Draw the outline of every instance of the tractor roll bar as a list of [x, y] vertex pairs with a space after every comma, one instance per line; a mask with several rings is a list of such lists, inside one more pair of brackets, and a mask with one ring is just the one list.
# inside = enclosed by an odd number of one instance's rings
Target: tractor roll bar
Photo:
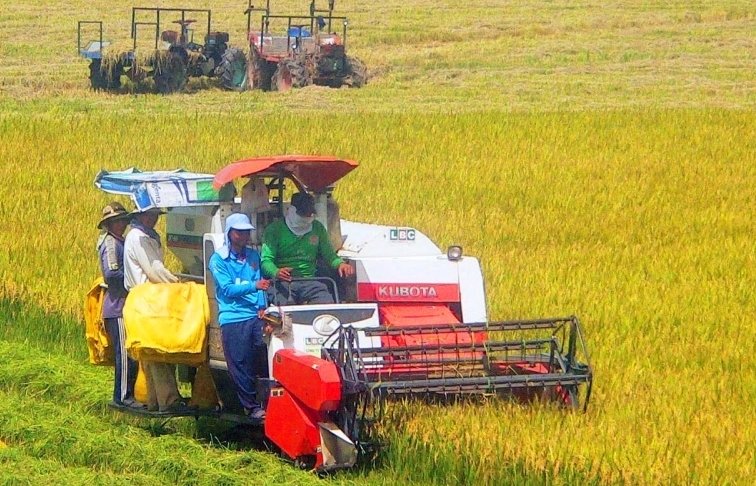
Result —
[[[207, 22], [207, 33], [209, 34], [211, 27], [211, 10], [207, 9], [166, 8], [160, 7], [132, 7], [132, 20], [131, 37], [134, 41], [133, 48], [136, 49], [137, 37], [137, 26], [141, 25], [150, 26], [154, 26], [155, 30], [155, 49], [158, 48], [160, 37], [161, 13], [166, 12], [181, 12], [181, 17], [180, 23], [183, 31], [186, 20], [187, 22], [186, 13], [197, 13], [206, 14]], [[155, 22], [137, 22], [137, 14], [140, 12], [155, 12]]]
[[[288, 19], [287, 28], [287, 34], [291, 31], [292, 27], [297, 28], [298, 36], [287, 35], [287, 51], [291, 48], [291, 41], [292, 37], [300, 38], [302, 32], [301, 28], [307, 24], [293, 24], [293, 20], [309, 20], [310, 33], [314, 31], [316, 17], [307, 16], [285, 15], [270, 15], [266, 14], [262, 16], [260, 32], [260, 38], [269, 33], [269, 29], [270, 19]], [[343, 45], [346, 46], [348, 17], [329, 17], [328, 20], [329, 33], [332, 20], [341, 20], [343, 24], [341, 39]], [[261, 42], [259, 47], [262, 53], [265, 45]]]
[[252, 0], [248, 0], [248, 8], [243, 12], [247, 17], [247, 36], [251, 31], [251, 13], [254, 11], [261, 11], [265, 12], [266, 17], [270, 12], [270, 0], [267, 0], [265, 8], [257, 8], [252, 4]]
[[[267, 25], [270, 24], [265, 19], [270, 17], [270, 0], [266, 0], [265, 8], [253, 6], [252, 0], [248, 0], [248, 5], [244, 12], [247, 17], [247, 36], [251, 31], [251, 13], [255, 11], [260, 11], [265, 12], [263, 19], [263, 25], [262, 33], [268, 33]], [[316, 17], [316, 13], [327, 13], [328, 23], [328, 30], [331, 31], [331, 20], [334, 19], [338, 20], [340, 18], [333, 17], [333, 11], [335, 7], [335, 0], [328, 0], [328, 9], [320, 9], [316, 8], [315, 0], [312, 0], [309, 7], [310, 14], [309, 18], [313, 19]]]
[[82, 55], [82, 51], [83, 47], [81, 40], [82, 36], [82, 26], [84, 25], [93, 24], [98, 26], [99, 30], [99, 48], [100, 52], [102, 51], [103, 39], [103, 25], [102, 21], [78, 21], [77, 45], [78, 47], [77, 51], [77, 55]]
[[331, 32], [331, 20], [334, 18], [332, 14], [334, 8], [335, 0], [329, 0], [328, 4], [330, 8], [326, 9], [317, 9], [315, 5], [315, 0], [312, 0], [310, 6], [310, 17], [314, 18], [316, 13], [328, 13], [328, 31]]

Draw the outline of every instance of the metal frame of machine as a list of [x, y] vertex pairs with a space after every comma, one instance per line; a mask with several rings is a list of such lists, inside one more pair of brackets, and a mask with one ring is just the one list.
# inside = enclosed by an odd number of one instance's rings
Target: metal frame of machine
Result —
[[[103, 21], [78, 21], [77, 32], [77, 48], [79, 56], [90, 60], [90, 82], [93, 90], [114, 90], [121, 87], [121, 75], [138, 82], [151, 76], [159, 93], [166, 94], [183, 89], [189, 77], [210, 76], [223, 76], [225, 56], [228, 49], [229, 33], [211, 31], [212, 12], [208, 9], [152, 7], [132, 7], [130, 36], [133, 40], [133, 47], [108, 59], [103, 50], [112, 44], [103, 38]], [[193, 26], [198, 20], [204, 25], [203, 44], [195, 43]], [[97, 33], [97, 40], [90, 41], [84, 46], [83, 36], [90, 34], [93, 28]], [[177, 24], [178, 30], [162, 30], [168, 22]], [[146, 49], [141, 57], [136, 55], [139, 46]], [[149, 39], [150, 46], [144, 46], [145, 38]]]

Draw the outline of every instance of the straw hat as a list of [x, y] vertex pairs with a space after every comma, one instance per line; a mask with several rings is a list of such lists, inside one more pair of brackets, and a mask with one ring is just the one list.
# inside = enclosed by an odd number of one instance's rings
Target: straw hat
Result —
[[121, 203], [117, 202], [111, 202], [103, 208], [102, 213], [102, 218], [97, 226], [99, 229], [103, 229], [106, 223], [120, 219], [130, 219], [131, 215], [124, 207]]

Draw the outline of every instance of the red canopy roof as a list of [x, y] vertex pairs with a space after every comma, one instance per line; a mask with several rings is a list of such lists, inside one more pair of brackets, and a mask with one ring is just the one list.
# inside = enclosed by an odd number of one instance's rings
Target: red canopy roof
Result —
[[260, 157], [240, 160], [225, 167], [214, 176], [213, 186], [217, 191], [223, 186], [239, 177], [260, 176], [267, 176], [276, 177], [283, 173], [291, 176], [311, 190], [319, 191], [336, 182], [358, 166], [357, 162], [351, 160], [341, 159], [329, 156], [285, 155]]

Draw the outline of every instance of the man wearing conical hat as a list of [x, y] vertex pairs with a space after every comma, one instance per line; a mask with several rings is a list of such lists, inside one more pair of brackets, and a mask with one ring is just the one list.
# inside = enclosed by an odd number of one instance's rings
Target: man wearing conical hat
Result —
[[128, 357], [125, 346], [125, 329], [123, 319], [123, 309], [127, 293], [124, 284], [124, 233], [131, 219], [130, 213], [118, 202], [111, 202], [102, 209], [102, 217], [97, 226], [102, 231], [97, 246], [101, 271], [107, 287], [103, 303], [103, 318], [107, 332], [114, 344], [114, 361], [115, 373], [113, 399], [114, 404], [140, 408], [142, 404], [134, 400], [134, 389], [138, 371], [138, 365], [136, 361]]

